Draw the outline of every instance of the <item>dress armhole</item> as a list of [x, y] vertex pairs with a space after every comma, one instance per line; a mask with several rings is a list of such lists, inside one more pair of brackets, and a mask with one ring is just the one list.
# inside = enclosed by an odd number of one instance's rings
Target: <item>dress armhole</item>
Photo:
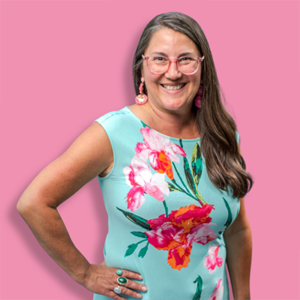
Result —
[[100, 124], [105, 131], [108, 137], [111, 144], [112, 149], [113, 153], [113, 166], [109, 173], [104, 177], [100, 177], [98, 173], [97, 178], [100, 180], [104, 180], [110, 177], [114, 171], [116, 163], [115, 147], [113, 141], [111, 134], [110, 134], [108, 129], [106, 128], [105, 124], [102, 119], [101, 117], [97, 119], [92, 123], [98, 122], [96, 123]]

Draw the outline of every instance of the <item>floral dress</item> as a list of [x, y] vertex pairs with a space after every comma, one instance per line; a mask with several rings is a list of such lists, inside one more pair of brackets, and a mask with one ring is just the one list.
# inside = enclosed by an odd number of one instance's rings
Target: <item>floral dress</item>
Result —
[[[110, 140], [114, 156], [114, 166], [106, 177], [97, 176], [101, 189], [108, 218], [108, 231], [104, 247], [104, 257], [107, 266], [134, 271], [143, 275], [143, 281], [135, 280], [146, 285], [148, 289], [146, 292], [139, 291], [145, 300], [229, 300], [228, 282], [226, 270], [226, 248], [223, 232], [236, 219], [240, 206], [240, 201], [229, 193], [220, 190], [213, 185], [208, 176], [204, 158], [200, 153], [200, 139], [180, 139], [167, 136], [154, 130], [144, 123], [126, 106], [120, 110], [107, 113], [95, 120], [104, 128]], [[111, 298], [95, 293], [93, 300], [106, 300]], [[120, 295], [127, 299], [138, 299], [125, 295]], [[237, 143], [240, 135], [236, 131]]]

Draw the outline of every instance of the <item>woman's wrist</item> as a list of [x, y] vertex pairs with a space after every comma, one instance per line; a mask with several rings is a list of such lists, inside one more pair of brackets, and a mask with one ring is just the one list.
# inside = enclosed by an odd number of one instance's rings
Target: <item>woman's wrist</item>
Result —
[[88, 277], [88, 273], [91, 267], [91, 265], [87, 260], [85, 267], [84, 266], [84, 271], [80, 272], [77, 273], [72, 276], [71, 274], [71, 276], [73, 279], [74, 280], [81, 285], [85, 286], [84, 285], [87, 277]]

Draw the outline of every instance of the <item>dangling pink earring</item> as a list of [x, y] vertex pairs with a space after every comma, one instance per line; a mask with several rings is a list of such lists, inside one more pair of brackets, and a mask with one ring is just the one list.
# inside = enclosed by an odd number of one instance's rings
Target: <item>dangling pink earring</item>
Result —
[[143, 89], [144, 79], [145, 78], [141, 77], [141, 83], [139, 87], [139, 91], [141, 93], [135, 98], [135, 102], [139, 105], [145, 104], [148, 100], [148, 99], [147, 95], [143, 94]]
[[203, 90], [203, 80], [200, 81], [200, 86], [198, 91], [194, 100], [195, 102], [195, 106], [199, 108], [201, 107], [202, 94]]

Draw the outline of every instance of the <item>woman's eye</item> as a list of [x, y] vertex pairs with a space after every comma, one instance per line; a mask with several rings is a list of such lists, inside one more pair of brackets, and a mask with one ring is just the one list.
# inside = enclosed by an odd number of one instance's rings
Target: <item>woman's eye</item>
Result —
[[157, 57], [159, 56], [155, 57], [154, 56], [154, 60], [163, 61], [167, 59], [163, 57]]
[[179, 59], [182, 61], [188, 61], [192, 59], [189, 57], [183, 57]]

